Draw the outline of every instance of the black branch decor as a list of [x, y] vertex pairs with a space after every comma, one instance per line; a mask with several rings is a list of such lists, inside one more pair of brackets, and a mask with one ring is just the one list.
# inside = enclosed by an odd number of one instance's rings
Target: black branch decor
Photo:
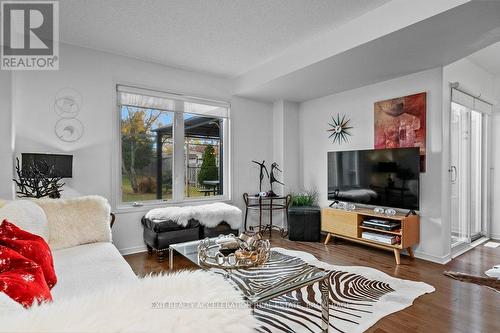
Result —
[[34, 163], [23, 169], [20, 166], [19, 159], [16, 157], [16, 169], [17, 179], [13, 179], [17, 187], [17, 197], [22, 198], [42, 198], [47, 197], [55, 199], [61, 197], [60, 193], [65, 184], [61, 181], [63, 177], [56, 176], [54, 171], [55, 167], [53, 165], [49, 165], [45, 162]]
[[331, 128], [326, 131], [331, 133], [328, 138], [332, 138], [334, 143], [339, 142], [337, 143], [341, 144], [348, 141], [348, 136], [352, 136], [349, 130], [353, 128], [352, 126], [348, 126], [351, 120], [344, 115], [340, 116], [338, 113], [336, 118], [332, 116], [332, 122], [327, 124], [329, 124]]

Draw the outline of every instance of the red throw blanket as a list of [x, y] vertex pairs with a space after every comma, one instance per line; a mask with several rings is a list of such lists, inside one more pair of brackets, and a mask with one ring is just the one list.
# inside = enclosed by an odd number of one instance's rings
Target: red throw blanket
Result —
[[56, 285], [57, 279], [54, 268], [52, 254], [48, 245], [41, 237], [30, 233], [19, 228], [5, 219], [0, 226], [0, 292], [3, 292], [26, 308], [31, 306], [35, 300], [39, 303], [53, 300], [49, 289]]

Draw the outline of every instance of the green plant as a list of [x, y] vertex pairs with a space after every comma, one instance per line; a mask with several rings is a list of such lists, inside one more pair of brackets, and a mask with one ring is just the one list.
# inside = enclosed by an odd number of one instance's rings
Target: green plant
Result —
[[315, 206], [317, 203], [318, 194], [317, 191], [313, 190], [314, 191], [309, 191], [298, 193], [292, 193], [292, 206]]
[[204, 181], [218, 180], [219, 177], [217, 165], [216, 167], [215, 150], [212, 145], [207, 145], [204, 151], [203, 155], [203, 159], [198, 176], [198, 182], [201, 186], [205, 186]]

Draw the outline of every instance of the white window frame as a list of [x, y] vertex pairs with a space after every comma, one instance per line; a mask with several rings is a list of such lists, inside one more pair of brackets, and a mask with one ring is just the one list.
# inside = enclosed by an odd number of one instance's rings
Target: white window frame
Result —
[[[199, 97], [195, 97], [183, 94], [163, 92], [164, 91], [147, 88], [142, 88], [136, 85], [131, 85], [114, 82], [115, 105], [114, 132], [115, 152], [112, 157], [112, 203], [118, 213], [122, 213], [138, 211], [146, 211], [155, 207], [176, 205], [181, 206], [186, 205], [217, 202], [231, 202], [232, 198], [232, 157], [231, 106], [229, 102], [225, 101]], [[184, 143], [184, 112], [174, 110], [173, 133], [174, 149], [172, 171], [172, 199], [150, 200], [142, 202], [122, 202], [122, 174], [121, 119], [121, 105], [119, 101], [118, 87], [120, 86], [129, 89], [138, 93], [144, 92], [158, 97], [171, 98], [179, 100], [223, 107], [227, 109], [227, 117], [223, 117], [223, 148], [224, 150], [222, 163], [223, 167], [223, 194], [215, 196], [204, 196], [189, 198], [185, 196], [184, 192], [185, 186]], [[175, 149], [180, 146], [182, 149]]]

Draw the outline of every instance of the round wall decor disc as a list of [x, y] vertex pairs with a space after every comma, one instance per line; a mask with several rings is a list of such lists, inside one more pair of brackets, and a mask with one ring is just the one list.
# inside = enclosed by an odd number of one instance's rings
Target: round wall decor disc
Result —
[[58, 121], [55, 126], [55, 133], [57, 137], [61, 140], [65, 142], [74, 142], [78, 140], [82, 137], [84, 130], [83, 124], [77, 119], [69, 119], [63, 118]]

